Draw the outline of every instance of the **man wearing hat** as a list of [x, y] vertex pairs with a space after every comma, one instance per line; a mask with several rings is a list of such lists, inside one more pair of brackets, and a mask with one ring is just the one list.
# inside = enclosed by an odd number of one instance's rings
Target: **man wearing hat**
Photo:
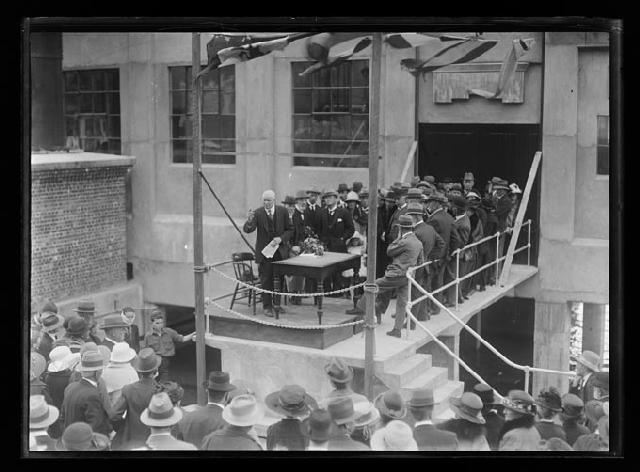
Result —
[[354, 428], [354, 424], [356, 416], [352, 399], [348, 397], [339, 397], [331, 400], [327, 405], [327, 409], [332, 420], [336, 427], [336, 433], [329, 441], [327, 447], [328, 451], [358, 451], [371, 450], [366, 445], [351, 438], [351, 434]]
[[499, 447], [500, 433], [505, 421], [503, 417], [499, 412], [497, 408], [502, 403], [496, 397], [492, 388], [488, 384], [478, 383], [473, 387], [473, 392], [480, 397], [483, 405], [481, 412], [482, 416], [485, 420], [486, 438], [491, 450], [496, 451]]
[[354, 181], [351, 190], [357, 194], [359, 194], [363, 187], [363, 183], [358, 181]]
[[59, 410], [55, 406], [47, 404], [44, 395], [31, 395], [29, 401], [29, 436], [30, 442], [35, 444], [29, 448], [33, 451], [48, 451], [55, 450], [55, 442], [48, 434], [47, 429], [57, 421], [59, 416]]
[[393, 420], [385, 426], [374, 433], [371, 439], [371, 450], [378, 451], [418, 451], [419, 449], [410, 426], [401, 421]]
[[[449, 200], [451, 204], [451, 212], [454, 217], [453, 227], [456, 231], [458, 236], [458, 244], [460, 248], [468, 244], [470, 239], [471, 229], [469, 217], [467, 216], [466, 209], [467, 202], [465, 198], [460, 195], [454, 195]], [[465, 276], [468, 271], [468, 261], [471, 257], [469, 250], [462, 251], [459, 257], [451, 257], [445, 272], [444, 283], [446, 284], [456, 279], [456, 274], [461, 278]], [[457, 293], [458, 301], [461, 305], [464, 301], [461, 290], [462, 284], [459, 286], [453, 285], [448, 290], [448, 302], [447, 306], [454, 306]], [[456, 271], [456, 265], [459, 260], [458, 274]]]
[[401, 420], [409, 423], [412, 419], [407, 417], [407, 407], [402, 396], [398, 390], [388, 390], [388, 391], [380, 393], [374, 400], [373, 404], [380, 414], [381, 418], [381, 423], [383, 426], [393, 420]]
[[48, 362], [49, 358], [49, 353], [53, 347], [54, 342], [58, 339], [63, 336], [64, 332], [63, 326], [64, 322], [64, 317], [58, 315], [58, 310], [55, 304], [51, 302], [47, 302], [41, 309], [38, 318], [38, 323], [42, 332], [41, 336], [36, 349]]
[[[484, 227], [486, 223], [487, 216], [485, 210], [481, 208], [480, 203], [481, 201], [479, 193], [474, 190], [470, 190], [465, 195], [467, 206], [467, 215], [469, 218], [471, 231], [470, 236], [469, 243], [476, 243], [484, 238]], [[471, 272], [480, 267], [480, 259], [488, 247], [482, 243], [481, 244], [468, 249], [466, 251], [467, 272]], [[479, 273], [461, 283], [463, 298], [468, 298], [471, 294], [480, 289], [480, 285], [482, 285], [482, 274]]]
[[150, 433], [146, 440], [146, 448], [149, 450], [198, 450], [194, 445], [174, 438], [171, 434], [171, 428], [182, 419], [182, 411], [173, 405], [170, 398], [166, 392], [161, 392], [153, 395], [150, 400], [148, 406], [140, 415], [140, 421], [145, 425], [150, 428]]
[[448, 198], [455, 197], [462, 197], [463, 195], [463, 188], [461, 184], [457, 182], [455, 182], [451, 184], [450, 189], [448, 193]]
[[252, 395], [237, 395], [224, 409], [222, 413], [222, 417], [227, 423], [224, 427], [209, 434], [204, 438], [201, 449], [204, 450], [263, 450], [252, 431], [253, 427], [263, 416], [263, 412], [257, 403], [256, 398]]
[[90, 300], [81, 300], [78, 304], [77, 308], [73, 309], [76, 313], [86, 321], [88, 329], [88, 331], [85, 336], [85, 341], [92, 341], [99, 345], [101, 340], [97, 333], [97, 324], [95, 320], [96, 311], [94, 302]]
[[36, 395], [40, 394], [44, 395], [47, 402], [52, 403], [46, 383], [42, 381], [42, 376], [46, 369], [47, 363], [44, 357], [38, 353], [31, 351], [30, 354], [30, 380], [29, 391], [30, 395]]
[[458, 443], [456, 435], [451, 432], [437, 429], [432, 421], [432, 414], [435, 403], [432, 389], [428, 388], [414, 390], [408, 405], [411, 416], [415, 419], [414, 428], [414, 437], [417, 443], [418, 450], [423, 451], [455, 451], [458, 447]]
[[112, 351], [116, 343], [124, 342], [129, 325], [123, 320], [122, 313], [120, 312], [105, 316], [100, 321], [99, 327], [105, 332], [105, 339], [96, 344], [103, 345], [107, 347]]
[[499, 450], [502, 451], [534, 451], [538, 448], [541, 438], [535, 425], [536, 406], [533, 398], [526, 391], [518, 390], [513, 390], [509, 392], [508, 397], [503, 399], [502, 403], [505, 409], [505, 423], [502, 429]]
[[363, 188], [358, 194], [359, 202], [358, 207], [360, 210], [358, 215], [358, 219], [354, 222], [354, 226], [356, 226], [356, 230], [358, 231], [366, 237], [367, 235], [368, 222], [369, 208], [368, 204], [369, 196], [369, 192], [367, 188]]
[[206, 385], [208, 394], [208, 403], [204, 406], [199, 406], [194, 410], [186, 413], [178, 425], [179, 431], [178, 438], [188, 442], [199, 448], [202, 444], [205, 436], [224, 427], [226, 423], [222, 418], [222, 412], [225, 406], [225, 400], [230, 392], [236, 389], [234, 385], [230, 383], [230, 378], [228, 372], [216, 371], [212, 371], [209, 375], [208, 380]]
[[[293, 257], [301, 254], [301, 247], [308, 234], [314, 230], [310, 227], [306, 215], [306, 201], [307, 195], [305, 191], [300, 190], [296, 192], [295, 199], [295, 203], [293, 208], [292, 219], [293, 234], [290, 243], [291, 247], [290, 256]], [[287, 277], [287, 287], [289, 292], [300, 293], [304, 291], [305, 282], [305, 278], [300, 276]], [[290, 304], [301, 305], [301, 298], [292, 296], [290, 300]]]
[[71, 374], [71, 370], [80, 359], [79, 353], [72, 354], [68, 346], [59, 346], [51, 350], [50, 355], [50, 361], [47, 368], [46, 376], [44, 380], [47, 385], [49, 393], [51, 397], [52, 404], [58, 408], [61, 408], [64, 396], [64, 391], [69, 383]]
[[[404, 214], [399, 217], [400, 236], [388, 245], [387, 255], [393, 259], [386, 269], [385, 274], [382, 278], [378, 278], [375, 282], [378, 287], [375, 303], [376, 316], [379, 324], [389, 304], [393, 290], [397, 290], [396, 311], [394, 328], [386, 334], [400, 338], [406, 315], [405, 310], [408, 294], [408, 290], [406, 274], [407, 269], [423, 263], [423, 247], [413, 231], [413, 221], [411, 216]], [[366, 297], [361, 297], [358, 301], [356, 309], [346, 311], [350, 314], [366, 314]]]
[[307, 199], [305, 213], [305, 217], [308, 225], [313, 231], [317, 236], [320, 231], [320, 222], [319, 217], [321, 208], [321, 204], [318, 200], [321, 193], [317, 188], [313, 187], [305, 192], [307, 192]]
[[[353, 236], [355, 229], [352, 216], [346, 208], [342, 208], [337, 205], [338, 193], [330, 191], [325, 194], [327, 207], [322, 210], [320, 214], [320, 239], [326, 247], [328, 251], [334, 252], [347, 253], [346, 241]], [[332, 290], [342, 289], [344, 284], [340, 273], [337, 272], [332, 275]]]
[[376, 255], [376, 278], [380, 278], [384, 275], [385, 269], [389, 261], [386, 251], [389, 243], [385, 240], [385, 236], [390, 218], [396, 208], [395, 203], [396, 199], [395, 192], [387, 189], [381, 189], [378, 208], [378, 215], [376, 233], [377, 240]]
[[312, 409], [317, 409], [317, 402], [301, 387], [297, 385], [286, 385], [278, 391], [270, 393], [265, 399], [265, 405], [272, 411], [284, 419], [269, 426], [267, 430], [266, 440], [267, 450], [305, 450], [308, 444], [308, 438], [303, 434], [301, 420], [308, 416]]
[[126, 332], [124, 341], [137, 353], [140, 349], [140, 343], [141, 339], [138, 326], [135, 322], [136, 317], [136, 313], [134, 308], [130, 307], [126, 307], [121, 310], [121, 315], [122, 319], [128, 327]]
[[116, 404], [121, 394], [122, 388], [126, 385], [137, 382], [139, 378], [136, 370], [132, 367], [131, 362], [136, 356], [136, 352], [125, 342], [116, 342], [113, 346], [110, 356], [109, 363], [103, 372], [102, 378], [105, 383], [110, 400], [112, 404]]
[[75, 315], [65, 319], [66, 327], [64, 336], [56, 340], [53, 345], [55, 347], [65, 345], [69, 347], [72, 353], [79, 353], [87, 338], [88, 338], [88, 333], [89, 327], [86, 320], [79, 316]]
[[346, 199], [348, 194], [350, 190], [346, 183], [341, 183], [338, 187], [337, 192], [339, 197], [337, 203], [338, 207], [345, 208], [346, 208]]
[[558, 413], [562, 411], [562, 406], [561, 395], [555, 387], [551, 386], [547, 389], [541, 390], [536, 400], [537, 410], [537, 419], [535, 426], [543, 440], [547, 440], [553, 437], [556, 437], [566, 441], [566, 435], [563, 428], [556, 422]]
[[603, 403], [608, 402], [609, 398], [609, 372], [603, 371], [601, 372], [595, 372], [593, 375], [594, 380], [593, 385], [593, 399]]
[[354, 410], [356, 415], [354, 421], [354, 429], [351, 434], [351, 438], [369, 447], [371, 438], [375, 431], [381, 427], [380, 420], [381, 417], [379, 412], [371, 402], [355, 403], [354, 406]]
[[138, 381], [122, 387], [121, 395], [113, 407], [113, 422], [117, 424], [117, 432], [113, 440], [113, 450], [126, 449], [143, 446], [149, 434], [149, 428], [139, 420], [143, 410], [148, 407], [150, 401], [156, 390], [156, 378], [161, 361], [160, 357], [150, 348], [142, 348], [133, 362], [133, 366], [140, 376]]
[[[257, 229], [256, 246], [256, 262], [259, 266], [259, 270], [261, 281], [261, 287], [266, 290], [273, 291], [273, 270], [272, 263], [289, 257], [289, 241], [293, 233], [293, 228], [290, 222], [286, 208], [275, 204], [275, 192], [267, 190], [262, 194], [263, 206], [255, 211], [249, 208], [248, 218], [243, 227], [244, 233], [251, 233]], [[265, 317], [273, 317], [273, 295], [266, 293], [261, 295]], [[268, 244], [277, 249], [271, 258], [267, 258], [262, 252]]]
[[100, 451], [110, 450], [110, 444], [109, 437], [103, 434], [94, 432], [91, 426], [84, 422], [75, 422], [66, 427], [63, 434], [56, 444], [56, 450], [63, 451], [75, 451], [79, 452]]
[[[495, 213], [497, 220], [497, 231], [504, 232], [507, 228], [507, 220], [513, 205], [512, 201], [509, 195], [509, 190], [508, 181], [498, 178], [492, 181], [492, 193], [496, 208]], [[506, 239], [506, 235], [502, 234], [499, 239], [498, 254], [499, 259], [504, 255], [504, 248]]]
[[560, 414], [560, 418], [562, 421], [562, 425], [568, 442], [572, 447], [579, 436], [590, 433], [589, 428], [581, 424], [584, 417], [584, 403], [577, 395], [569, 393], [562, 397], [562, 411]]
[[585, 403], [594, 398], [594, 390], [595, 378], [593, 374], [600, 371], [600, 356], [590, 350], [584, 350], [581, 355], [577, 357], [571, 355], [571, 359], [576, 362], [576, 378], [572, 381], [569, 392], [578, 396]]
[[351, 387], [351, 383], [353, 378], [353, 369], [340, 358], [332, 358], [329, 364], [325, 365], [325, 371], [331, 384], [334, 388], [325, 399], [321, 401], [320, 406], [326, 408], [328, 402], [335, 398], [346, 397], [350, 397], [354, 405], [361, 403], [368, 403], [367, 397], [353, 391]]
[[459, 451], [491, 451], [490, 447], [486, 438], [485, 420], [482, 415], [483, 404], [479, 396], [472, 392], [464, 392], [460, 398], [453, 397], [449, 399], [449, 406], [454, 413], [455, 417], [437, 425], [437, 429], [453, 432], [457, 438]]
[[[391, 214], [384, 237], [386, 241], [390, 243], [398, 237], [399, 233], [399, 217], [407, 213], [407, 198], [409, 194], [409, 188], [400, 187], [395, 191], [396, 201], [396, 210]], [[415, 198], [415, 191], [411, 198]]]
[[80, 368], [82, 379], [77, 382], [71, 382], [65, 390], [61, 411], [61, 422], [65, 428], [78, 421], [88, 423], [94, 431], [108, 436], [113, 430], [109, 417], [109, 412], [105, 409], [98, 385], [104, 366], [104, 360], [101, 354], [95, 351], [87, 351], [82, 354]]
[[424, 176], [423, 177], [423, 181], [427, 182], [434, 186], [435, 186], [436, 182], [435, 177], [431, 175], [426, 175]]
[[302, 433], [309, 439], [309, 443], [306, 450], [311, 451], [324, 451], [328, 450], [328, 440], [336, 435], [336, 426], [333, 422], [329, 413], [326, 409], [314, 409], [309, 416], [302, 423]]

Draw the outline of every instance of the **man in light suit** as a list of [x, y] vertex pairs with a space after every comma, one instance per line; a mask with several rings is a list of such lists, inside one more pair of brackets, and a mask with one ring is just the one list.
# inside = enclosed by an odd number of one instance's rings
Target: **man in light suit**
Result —
[[[293, 233], [293, 228], [286, 208], [275, 204], [275, 191], [266, 189], [262, 194], [263, 206], [255, 211], [249, 208], [248, 218], [243, 227], [244, 232], [251, 233], [257, 229], [256, 248], [256, 262], [259, 266], [259, 270], [262, 289], [273, 291], [274, 286], [273, 279], [273, 262], [289, 258], [289, 241]], [[262, 293], [262, 300], [265, 317], [273, 317], [273, 298], [272, 294]], [[263, 249], [270, 244], [278, 247], [272, 258], [266, 258], [262, 253]], [[279, 312], [285, 312], [281, 307]]]

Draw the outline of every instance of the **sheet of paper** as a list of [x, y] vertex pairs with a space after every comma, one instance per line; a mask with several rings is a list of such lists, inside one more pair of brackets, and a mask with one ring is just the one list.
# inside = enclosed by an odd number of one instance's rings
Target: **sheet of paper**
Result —
[[279, 245], [275, 244], [271, 244], [271, 243], [269, 244], [263, 248], [262, 253], [266, 258], [271, 259], [277, 250]]

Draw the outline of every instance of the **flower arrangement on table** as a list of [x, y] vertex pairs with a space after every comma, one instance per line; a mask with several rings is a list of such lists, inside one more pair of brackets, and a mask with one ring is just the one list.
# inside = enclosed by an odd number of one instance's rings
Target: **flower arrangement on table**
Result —
[[320, 256], [324, 255], [324, 246], [317, 236], [309, 227], [305, 227], [305, 238], [303, 242], [298, 246], [294, 246], [294, 251], [296, 248], [298, 253]]

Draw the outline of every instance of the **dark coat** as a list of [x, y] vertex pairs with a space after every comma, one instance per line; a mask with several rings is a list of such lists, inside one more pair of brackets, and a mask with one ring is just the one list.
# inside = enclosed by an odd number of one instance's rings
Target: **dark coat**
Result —
[[274, 450], [277, 446], [281, 446], [289, 450], [305, 450], [308, 445], [309, 441], [307, 437], [303, 435], [301, 428], [302, 424], [297, 418], [285, 418], [278, 422], [273, 424], [268, 427], [266, 440], [267, 450]]
[[569, 393], [573, 393], [583, 400], [585, 406], [587, 402], [594, 399], [594, 387], [596, 382], [595, 375], [591, 374], [584, 385], [582, 385], [582, 378], [577, 378], [578, 384], [576, 385], [571, 384], [569, 389]]
[[350, 212], [345, 208], [337, 207], [332, 216], [327, 208], [323, 208], [320, 217], [320, 237], [322, 242], [326, 244], [328, 251], [347, 253], [346, 241], [353, 236], [355, 230], [352, 218]]
[[[154, 379], [148, 378], [142, 378], [137, 382], [126, 385], [122, 388], [121, 396], [115, 404], [113, 410], [113, 421], [118, 423], [117, 432], [112, 444], [112, 449], [125, 449], [144, 446], [146, 440], [150, 433], [150, 429], [140, 421], [140, 415], [148, 406], [152, 396], [155, 392], [156, 383]], [[126, 410], [126, 418], [123, 419], [123, 415]]]
[[349, 435], [343, 434], [344, 435], [339, 434], [332, 438], [328, 441], [327, 450], [332, 451], [369, 451], [371, 448], [361, 442], [352, 439]]
[[125, 337], [125, 342], [127, 342], [131, 348], [138, 352], [139, 352], [140, 348], [140, 342], [141, 340], [139, 328], [136, 324], [132, 324], [129, 329]]
[[435, 230], [434, 227], [425, 223], [420, 223], [414, 227], [414, 233], [423, 245], [423, 253], [424, 261], [438, 259], [444, 255], [445, 242]]
[[293, 226], [293, 235], [291, 239], [291, 245], [300, 245], [304, 241], [306, 237], [305, 232], [305, 228], [310, 225], [305, 214], [300, 212], [296, 209], [293, 214], [292, 220]]
[[224, 427], [227, 423], [222, 418], [222, 408], [218, 405], [211, 403], [205, 406], [200, 406], [193, 411], [186, 413], [178, 425], [179, 432], [176, 438], [189, 442], [197, 447], [201, 446], [205, 436]]
[[454, 218], [444, 210], [439, 210], [427, 219], [426, 223], [433, 227], [443, 240], [445, 244], [444, 249], [444, 255], [445, 259], [448, 259], [451, 253], [460, 246], [460, 241], [459, 236], [454, 227]]
[[64, 393], [66, 388], [70, 382], [71, 371], [68, 369], [58, 372], [46, 372], [44, 378], [48, 388], [51, 400], [51, 404], [55, 406], [59, 409], [61, 408], [64, 398]]
[[501, 416], [500, 416], [496, 410], [491, 410], [485, 413], [483, 411], [483, 416], [485, 419], [486, 438], [489, 445], [492, 450], [498, 450], [500, 441], [500, 434], [506, 420]]
[[96, 344], [101, 345], [108, 347], [110, 351], [112, 351], [115, 344], [114, 342], [106, 338], [104, 340], [100, 341], [101, 342]]
[[322, 208], [320, 204], [316, 203], [313, 209], [311, 208], [308, 202], [305, 211], [305, 219], [308, 225], [314, 232], [318, 237], [320, 233], [320, 214]]
[[75, 422], [84, 422], [89, 424], [92, 428], [94, 432], [109, 435], [113, 429], [109, 419], [108, 413], [105, 409], [98, 388], [89, 383], [86, 379], [69, 384], [65, 390], [63, 404], [60, 412], [60, 416], [65, 429], [71, 424]]
[[30, 381], [30, 388], [29, 395], [44, 395], [45, 400], [48, 404], [52, 404], [52, 400], [50, 394], [47, 384], [37, 377], [36, 379]]
[[268, 230], [269, 220], [265, 208], [261, 207], [256, 210], [253, 220], [245, 222], [242, 230], [247, 233], [251, 233], [257, 229], [256, 246], [255, 245], [256, 255], [256, 263], [261, 263], [265, 258], [262, 254], [262, 250], [269, 244], [274, 237], [280, 237], [282, 240], [279, 246], [278, 251], [283, 259], [289, 258], [289, 242], [293, 234], [293, 228], [291, 224], [287, 209], [281, 205], [274, 205], [274, 213], [273, 217], [274, 223], [274, 231], [271, 235]]
[[534, 424], [540, 435], [541, 439], [546, 440], [554, 437], [559, 438], [566, 442], [566, 434], [563, 428], [559, 425], [552, 422], [546, 421], [539, 421]]
[[513, 204], [508, 194], [507, 194], [496, 200], [496, 209], [495, 214], [497, 218], [497, 227], [498, 231], [504, 231], [507, 227], [507, 219], [511, 210]]
[[54, 341], [48, 333], [43, 333], [39, 343], [36, 349], [36, 351], [44, 357], [46, 361], [49, 361], [49, 354], [52, 349], [54, 345]]
[[574, 421], [565, 421], [563, 424], [563, 429], [565, 433], [566, 437], [566, 441], [572, 448], [578, 437], [585, 434], [589, 434], [592, 432], [586, 426], [579, 424]]
[[245, 428], [241, 428], [236, 426], [227, 424], [224, 428], [218, 430], [211, 433], [204, 438], [202, 445], [201, 450], [262, 450], [261, 446], [255, 439], [245, 432]]
[[437, 429], [434, 425], [426, 425], [418, 425], [414, 431], [414, 437], [418, 445], [418, 450], [423, 451], [455, 451], [458, 447], [458, 443], [456, 434], [451, 432]]
[[408, 211], [408, 204], [405, 204], [405, 206], [401, 208], [398, 206], [389, 219], [387, 227], [385, 238], [389, 243], [393, 241], [399, 236], [400, 230], [398, 223], [400, 216], [406, 214]]

